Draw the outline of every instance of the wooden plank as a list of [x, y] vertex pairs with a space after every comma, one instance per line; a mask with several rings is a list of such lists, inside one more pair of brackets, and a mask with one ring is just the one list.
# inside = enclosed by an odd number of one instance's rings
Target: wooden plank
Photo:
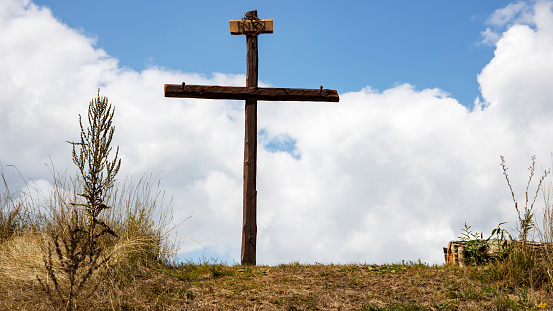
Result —
[[256, 218], [257, 202], [256, 177], [257, 165], [257, 99], [246, 99], [245, 116], [244, 156], [243, 175], [243, 220], [242, 237], [241, 260], [241, 265], [256, 265], [257, 224]]
[[243, 87], [215, 86], [197, 85], [165, 84], [165, 97], [190, 98], [213, 99], [238, 100], [244, 100], [250, 98], [256, 98], [257, 100], [272, 101], [310, 101], [333, 102], [339, 102], [339, 96], [336, 90], [322, 89], [277, 88]]
[[273, 33], [273, 19], [260, 19], [259, 22], [263, 24], [254, 23], [250, 20], [243, 21], [243, 20], [229, 20], [230, 31], [232, 35], [240, 35], [250, 33], [257, 33], [258, 29], [263, 29], [257, 34], [268, 33]]

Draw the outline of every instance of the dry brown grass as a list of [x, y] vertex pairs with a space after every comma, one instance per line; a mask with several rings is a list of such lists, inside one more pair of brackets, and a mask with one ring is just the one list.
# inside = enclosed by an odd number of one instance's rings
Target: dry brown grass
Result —
[[[248, 267], [205, 264], [187, 264], [176, 267], [161, 265], [137, 272], [133, 277], [115, 282], [106, 274], [104, 283], [91, 298], [80, 302], [81, 309], [92, 310], [536, 310], [549, 309], [553, 304], [553, 297], [545, 290], [535, 290], [513, 287], [501, 281], [492, 281], [489, 276], [491, 267], [468, 267], [464, 268], [415, 264], [377, 266], [371, 265], [306, 265], [294, 263], [272, 267], [262, 266]], [[48, 308], [46, 296], [35, 283], [24, 279], [7, 279], [0, 277], [0, 310], [34, 310]]]
[[0, 273], [5, 279], [9, 279], [15, 282], [27, 282], [36, 280], [36, 275], [44, 275], [45, 271], [43, 259], [43, 236], [35, 233], [28, 232], [22, 235], [14, 237], [8, 240], [4, 241], [0, 248]]
[[[79, 182], [63, 174], [55, 173], [53, 177], [54, 183], [46, 194], [35, 190], [33, 184], [27, 184], [27, 189], [11, 193], [6, 182], [0, 194], [0, 310], [13, 309], [34, 310], [47, 308], [56, 309], [50, 305], [50, 298], [39, 284], [37, 277], [46, 284], [53, 284], [44, 262], [52, 252], [51, 247], [54, 236], [67, 236], [69, 225], [73, 221], [70, 215], [77, 211], [71, 202], [78, 202]], [[97, 268], [82, 292], [93, 295], [88, 299], [79, 299], [75, 304], [85, 310], [94, 304], [89, 303], [89, 299], [102, 301], [103, 297], [111, 297], [111, 292], [143, 274], [147, 275], [151, 269], [169, 262], [174, 251], [174, 245], [169, 242], [168, 225], [171, 220], [170, 210], [165, 204], [162, 191], [158, 189], [159, 183], [154, 182], [152, 175], [145, 175], [137, 181], [127, 180], [108, 193], [108, 202], [113, 208], [106, 214], [105, 221], [119, 233], [118, 237], [104, 236], [97, 241], [101, 246], [100, 258], [110, 260]], [[52, 268], [63, 289], [68, 280], [58, 256], [50, 256], [52, 261], [48, 263]], [[0, 176], [3, 180], [3, 173], [0, 169]], [[99, 284], [98, 290], [93, 289]]]

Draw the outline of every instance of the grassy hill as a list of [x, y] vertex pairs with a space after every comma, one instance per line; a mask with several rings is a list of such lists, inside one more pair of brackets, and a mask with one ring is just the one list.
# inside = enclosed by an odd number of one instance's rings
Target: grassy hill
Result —
[[[427, 265], [415, 263], [379, 266], [369, 265], [306, 265], [294, 263], [272, 267], [260, 266], [251, 267], [229, 266], [219, 264], [201, 263], [170, 267], [161, 265], [147, 269], [143, 267], [122, 277], [108, 274], [102, 277], [100, 286], [87, 298], [76, 298], [76, 307], [83, 310], [550, 310], [553, 305], [552, 294], [546, 289], [531, 289], [524, 286], [515, 286], [503, 280], [494, 280], [494, 267], [469, 267], [465, 268]], [[43, 310], [54, 309], [47, 296], [34, 280], [14, 280], [3, 274], [0, 280], [0, 310]]]

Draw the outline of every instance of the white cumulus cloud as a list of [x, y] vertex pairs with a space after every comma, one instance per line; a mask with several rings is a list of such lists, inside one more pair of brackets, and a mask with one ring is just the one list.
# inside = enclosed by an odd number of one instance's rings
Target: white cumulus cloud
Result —
[[508, 4], [507, 6], [498, 9], [493, 12], [486, 22], [490, 27], [486, 28], [486, 30], [481, 32], [482, 39], [480, 43], [488, 45], [494, 45], [499, 40], [501, 33], [507, 28], [516, 24], [529, 25], [534, 26], [536, 17], [547, 8], [542, 7], [549, 5], [547, 1], [532, 1], [532, 3], [525, 1], [519, 1]]

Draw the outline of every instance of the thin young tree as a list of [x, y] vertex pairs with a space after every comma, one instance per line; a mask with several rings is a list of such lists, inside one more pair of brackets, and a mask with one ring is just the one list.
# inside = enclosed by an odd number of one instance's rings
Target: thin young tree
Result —
[[[93, 241], [106, 233], [116, 236], [115, 232], [98, 217], [103, 210], [109, 208], [105, 203], [105, 196], [108, 190], [112, 188], [117, 174], [120, 168], [121, 160], [117, 160], [119, 148], [118, 146], [114, 157], [111, 161], [107, 158], [112, 149], [111, 144], [115, 128], [112, 124], [114, 112], [114, 108], [108, 103], [107, 97], [100, 97], [99, 90], [97, 98], [90, 102], [88, 110], [88, 120], [89, 126], [85, 132], [80, 115], [79, 116], [79, 122], [81, 130], [80, 138], [80, 142], [70, 142], [73, 146], [73, 162], [78, 166], [80, 177], [84, 184], [84, 192], [78, 195], [86, 199], [86, 203], [72, 203], [73, 206], [78, 206], [83, 207], [88, 217], [88, 233], [90, 241], [90, 248], [94, 245]], [[79, 149], [78, 153], [75, 148]]]
[[[73, 145], [72, 158], [78, 169], [78, 177], [82, 180], [83, 190], [79, 195], [84, 199], [84, 203], [70, 203], [73, 207], [72, 216], [66, 227], [66, 234], [52, 233], [52, 242], [48, 246], [48, 253], [44, 260], [48, 276], [51, 279], [53, 286], [37, 277], [38, 281], [53, 303], [59, 303], [67, 310], [72, 310], [76, 305], [76, 300], [84, 286], [98, 268], [109, 260], [109, 256], [99, 259], [102, 250], [98, 239], [107, 234], [117, 237], [117, 235], [99, 216], [101, 212], [109, 207], [105, 204], [107, 192], [112, 188], [121, 164], [117, 148], [114, 158], [110, 161], [111, 144], [115, 128], [112, 124], [114, 112], [106, 97], [101, 97], [98, 89], [98, 96], [90, 102], [88, 109], [88, 126], [85, 131], [79, 114], [80, 134], [80, 142], [68, 142]], [[55, 268], [53, 254], [59, 259], [60, 269], [68, 283], [65, 287], [62, 283], [59, 273]], [[83, 221], [77, 208], [81, 208], [85, 217]], [[94, 292], [95, 288], [89, 291], [89, 295]]]

